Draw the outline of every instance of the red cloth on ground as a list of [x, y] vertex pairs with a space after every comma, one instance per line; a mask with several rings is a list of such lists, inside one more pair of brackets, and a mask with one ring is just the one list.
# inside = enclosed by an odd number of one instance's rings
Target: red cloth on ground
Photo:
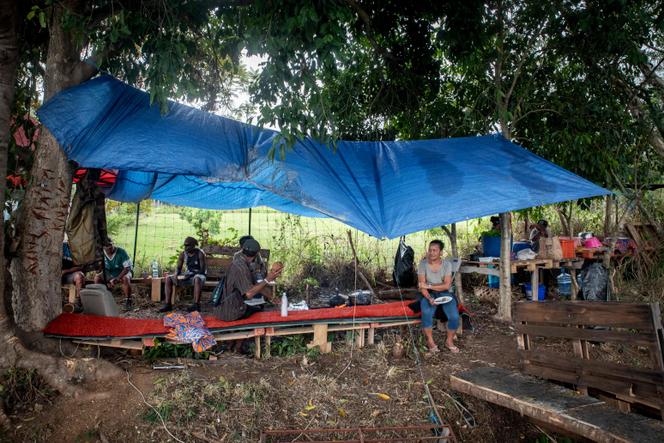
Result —
[[[210, 315], [204, 318], [209, 330], [213, 331], [232, 327], [254, 325], [265, 325], [300, 322], [306, 324], [318, 320], [325, 320], [363, 318], [393, 318], [404, 317], [415, 318], [419, 317], [419, 313], [415, 313], [408, 307], [406, 302], [398, 301], [384, 304], [339, 308], [328, 308], [303, 311], [290, 311], [288, 317], [281, 317], [279, 310], [273, 311], [258, 312], [245, 319], [229, 322], [222, 321]], [[67, 337], [94, 337], [98, 338], [111, 337], [125, 337], [162, 336], [167, 334], [168, 330], [163, 324], [163, 319], [135, 319], [115, 317], [109, 317], [81, 314], [63, 313], [48, 324], [43, 332], [48, 335]]]

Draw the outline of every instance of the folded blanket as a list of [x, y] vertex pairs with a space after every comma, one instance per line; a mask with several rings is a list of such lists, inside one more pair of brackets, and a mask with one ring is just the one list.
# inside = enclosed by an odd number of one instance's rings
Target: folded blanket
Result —
[[170, 313], [164, 317], [163, 322], [165, 327], [171, 328], [169, 333], [165, 338], [176, 340], [180, 342], [184, 342], [191, 343], [195, 352], [202, 352], [210, 348], [216, 344], [216, 340], [207, 328], [205, 322], [199, 312], [196, 311], [188, 314]]

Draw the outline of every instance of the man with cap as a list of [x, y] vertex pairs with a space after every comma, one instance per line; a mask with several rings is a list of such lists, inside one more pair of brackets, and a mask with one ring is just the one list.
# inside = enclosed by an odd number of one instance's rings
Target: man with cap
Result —
[[257, 268], [255, 262], [261, 248], [259, 243], [253, 237], [243, 241], [241, 251], [235, 256], [226, 276], [223, 295], [220, 305], [216, 309], [216, 314], [221, 320], [232, 321], [247, 317], [262, 309], [256, 306], [249, 306], [243, 301], [264, 296], [270, 299], [272, 295], [269, 286], [281, 275], [284, 265], [278, 262], [273, 265], [269, 272], [261, 278], [260, 272], [256, 272]]
[[[189, 312], [200, 311], [200, 301], [203, 287], [206, 280], [207, 266], [205, 253], [197, 247], [198, 241], [192, 237], [187, 237], [184, 241], [184, 251], [181, 252], [178, 258], [176, 273], [165, 280], [165, 303], [159, 312], [167, 312], [173, 310], [174, 294], [174, 286], [194, 286], [194, 303], [187, 309]], [[182, 274], [183, 267], [186, 262], [186, 272]]]
[[98, 283], [105, 282], [108, 287], [112, 289], [119, 284], [122, 286], [122, 290], [125, 297], [125, 309], [129, 309], [132, 303], [131, 294], [132, 262], [127, 252], [123, 248], [114, 246], [112, 239], [108, 238], [103, 242], [104, 266], [103, 273], [96, 274], [93, 282]]
[[[256, 255], [254, 259], [250, 264], [250, 268], [253, 275], [255, 275], [257, 281], [261, 281], [267, 273], [266, 265], [259, 251]], [[247, 240], [255, 240], [253, 236], [249, 235], [245, 235], [239, 238], [239, 242], [240, 250], [234, 254], [234, 258], [242, 254], [242, 249], [244, 245]]]

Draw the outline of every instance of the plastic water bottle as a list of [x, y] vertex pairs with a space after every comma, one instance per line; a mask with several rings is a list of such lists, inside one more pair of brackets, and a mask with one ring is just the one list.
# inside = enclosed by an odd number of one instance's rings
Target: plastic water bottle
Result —
[[285, 291], [282, 293], [281, 302], [281, 317], [287, 317], [288, 315], [288, 299]]
[[571, 296], [571, 286], [572, 280], [570, 274], [568, 274], [564, 268], [563, 268], [560, 274], [557, 278], [558, 289], [561, 296]]
[[151, 264], [151, 269], [152, 277], [154, 278], [158, 278], [159, 276], [159, 265], [156, 259], [154, 259]]

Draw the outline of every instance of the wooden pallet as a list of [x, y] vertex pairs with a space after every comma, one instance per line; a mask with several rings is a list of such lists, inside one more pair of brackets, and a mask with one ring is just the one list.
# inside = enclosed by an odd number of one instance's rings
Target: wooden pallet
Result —
[[595, 398], [578, 394], [571, 390], [544, 380], [499, 368], [483, 367], [450, 376], [451, 387], [460, 392], [515, 411], [560, 430], [587, 438], [593, 441], [606, 442], [636, 442], [661, 443], [664, 435], [664, 423], [635, 414], [626, 414], [611, 407], [605, 402]]
[[511, 261], [511, 274], [517, 273], [519, 270], [523, 270], [533, 272], [539, 269], [549, 269], [553, 268], [553, 259], [533, 259], [531, 260], [515, 260]]
[[[420, 318], [404, 320], [393, 320], [382, 322], [342, 323], [316, 323], [297, 326], [290, 325], [286, 326], [263, 327], [244, 330], [223, 332], [217, 331], [212, 333], [216, 341], [244, 340], [253, 338], [256, 344], [255, 353], [255, 358], [270, 357], [271, 337], [307, 334], [313, 334], [313, 339], [307, 346], [311, 348], [317, 347], [323, 353], [331, 352], [332, 343], [328, 341], [327, 336], [328, 332], [344, 332], [352, 333], [357, 347], [362, 349], [366, 344], [373, 345], [376, 329], [420, 324]], [[72, 339], [72, 342], [85, 345], [143, 351], [147, 347], [154, 347], [154, 339], [164, 337], [144, 337], [132, 339]], [[182, 343], [174, 340], [168, 340], [174, 343]], [[263, 342], [265, 346], [263, 355]]]
[[[664, 419], [664, 363], [662, 349], [664, 340], [660, 310], [658, 303], [648, 304], [609, 302], [558, 302], [554, 303], [516, 303], [513, 308], [519, 355], [521, 359], [521, 369], [528, 374], [573, 385], [582, 393], [587, 394], [589, 389], [596, 390], [614, 398], [623, 410], [629, 411], [631, 405], [642, 405], [659, 411]], [[619, 364], [591, 359], [590, 342], [595, 343], [614, 343], [641, 347], [647, 350], [649, 367], [637, 367], [627, 364]], [[533, 348], [533, 337], [564, 339], [575, 357], [565, 357], [560, 350], [554, 353]]]

